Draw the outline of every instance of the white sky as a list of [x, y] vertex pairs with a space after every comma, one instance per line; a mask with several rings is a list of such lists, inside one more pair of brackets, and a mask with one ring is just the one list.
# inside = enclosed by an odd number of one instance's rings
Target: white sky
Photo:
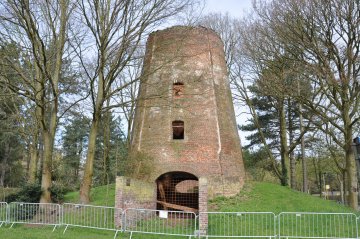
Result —
[[221, 12], [225, 13], [228, 12], [231, 16], [236, 17], [242, 17], [246, 11], [247, 13], [251, 8], [252, 4], [252, 0], [206, 0], [206, 4], [205, 9], [204, 8], [205, 13], [212, 12]]
[[[252, 5], [252, 0], [204, 0], [206, 1], [205, 5], [204, 14], [212, 12], [220, 12], [224, 13], [228, 12], [232, 17], [239, 18], [243, 17], [247, 13], [251, 11]], [[236, 118], [237, 124], [241, 125], [246, 124], [247, 119], [251, 116], [245, 113], [248, 112], [247, 106], [235, 107]], [[249, 132], [245, 132], [239, 131], [239, 135], [243, 146], [244, 145], [249, 142], [244, 138], [251, 133]]]

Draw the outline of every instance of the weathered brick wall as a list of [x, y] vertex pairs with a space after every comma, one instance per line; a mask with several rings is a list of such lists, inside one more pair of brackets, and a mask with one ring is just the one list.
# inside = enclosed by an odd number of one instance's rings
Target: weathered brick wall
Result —
[[[199, 212], [208, 212], [208, 191], [207, 189], [208, 183], [206, 178], [200, 178], [199, 181]], [[206, 234], [208, 227], [208, 215], [206, 214], [200, 214], [199, 217], [199, 232], [197, 232], [201, 235], [206, 235]]]
[[[208, 181], [208, 194], [210, 198], [216, 195], [233, 195], [239, 192], [244, 182], [245, 177], [239, 137], [237, 130], [222, 42], [218, 35], [208, 29], [200, 27], [182, 27], [178, 26], [152, 33], [148, 40], [143, 74], [134, 125], [132, 151], [142, 151], [154, 157], [153, 169], [150, 173], [150, 181], [154, 182], [163, 173], [174, 171], [182, 171], [190, 173], [198, 177], [206, 177]], [[185, 125], [185, 140], [172, 140], [172, 124], [173, 120], [183, 120]], [[182, 97], [174, 97], [173, 92], [173, 82], [182, 82], [184, 91]]]
[[[121, 176], [116, 177], [115, 205], [116, 208], [126, 209], [130, 208], [149, 209], [154, 209], [156, 206], [156, 184], [142, 181]], [[121, 214], [117, 214], [119, 215], [115, 215], [115, 221], [118, 228], [121, 224]]]

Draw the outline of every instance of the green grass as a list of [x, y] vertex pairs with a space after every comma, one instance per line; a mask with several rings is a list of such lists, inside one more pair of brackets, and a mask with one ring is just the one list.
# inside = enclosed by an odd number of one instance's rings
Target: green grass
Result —
[[355, 211], [348, 207], [339, 204], [334, 201], [326, 200], [296, 191], [292, 190], [287, 187], [283, 187], [272, 183], [256, 182], [249, 182], [244, 188], [240, 194], [234, 197], [229, 198], [219, 197], [209, 202], [209, 211], [218, 211], [233, 212], [237, 211], [242, 212], [272, 212], [276, 214], [283, 212], [318, 212], [341, 213], [355, 213]]
[[[244, 188], [240, 194], [234, 197], [229, 198], [219, 197], [209, 202], [209, 211], [242, 212], [273, 212], [278, 215], [281, 212], [320, 212], [343, 213], [356, 213], [348, 207], [343, 206], [331, 201], [325, 200], [298, 192], [285, 187], [269, 183], [263, 183], [249, 182]], [[64, 226], [57, 228], [53, 233], [51, 226], [39, 226], [16, 225], [11, 230], [9, 224], [0, 228], [0, 238], [15, 239], [19, 238], [30, 239], [64, 239], [68, 238], [75, 239], [98, 239], [113, 238], [115, 232], [111, 231], [99, 230], [84, 228], [69, 227], [63, 235]], [[91, 195], [92, 205], [114, 206], [115, 192], [115, 185], [110, 185], [93, 188]], [[258, 224], [258, 227], [252, 228], [258, 236], [261, 231], [271, 233], [272, 227], [260, 227], [261, 223], [255, 218], [244, 221], [238, 219], [241, 217], [245, 219], [246, 214], [233, 214], [232, 216], [238, 221], [234, 230], [242, 230], [243, 226], [248, 227], [247, 224], [251, 220], [255, 220], [253, 224]], [[180, 237], [140, 234], [133, 234], [134, 239], [140, 238], [145, 239], [168, 238], [185, 238]], [[71, 192], [66, 195], [65, 202], [75, 203], [79, 202], [79, 192]], [[223, 219], [212, 214], [211, 219], [215, 226], [221, 224]], [[129, 238], [129, 234], [119, 233], [117, 237], [119, 239]], [[226, 233], [225, 228], [219, 228], [219, 233]], [[294, 225], [298, 222], [290, 221], [287, 225]], [[210, 222], [209, 231], [212, 226]]]
[[[52, 226], [34, 226], [20, 225], [16, 225], [10, 229], [9, 226], [0, 228], [0, 239], [15, 239], [111, 239], [115, 236], [115, 231], [98, 230], [94, 229], [84, 228], [70, 227], [66, 230], [65, 235], [63, 232], [65, 228], [64, 226], [58, 228], [52, 233]], [[134, 233], [132, 239], [148, 239], [169, 238], [169, 236], [149, 235]], [[120, 231], [115, 239], [127, 239], [130, 237], [130, 233], [120, 233]], [[183, 239], [184, 237], [171, 236], [170, 239]]]
[[[350, 213], [359, 214], [357, 212], [348, 207], [339, 204], [333, 201], [326, 200], [289, 189], [290, 188], [268, 183], [248, 182], [239, 195], [229, 198], [219, 197], [209, 202], [209, 211], [236, 212], [260, 212], [257, 214], [231, 214], [225, 215], [209, 214], [209, 230], [212, 229], [211, 233], [219, 235], [231, 235], [235, 233], [257, 236], [275, 235], [277, 232], [271, 216], [259, 213], [262, 212], [271, 212], [277, 215], [282, 212], [299, 212]], [[352, 215], [316, 215], [310, 214], [298, 213], [296, 214], [284, 214], [280, 216], [281, 224], [281, 235], [308, 235], [310, 231], [313, 237], [319, 237], [326, 236], [331, 238], [338, 237], [356, 237], [356, 216]], [[226, 228], [218, 225], [227, 224], [230, 220], [232, 228]], [[332, 230], [324, 230], [324, 228], [332, 228]], [[336, 226], [333, 222], [337, 222]]]
[[[90, 195], [91, 201], [90, 205], [105, 206], [114, 207], [115, 203], [115, 184], [111, 184], [109, 185], [96, 187], [92, 189]], [[68, 203], [79, 203], [79, 192], [71, 192], [66, 194], [64, 200]]]

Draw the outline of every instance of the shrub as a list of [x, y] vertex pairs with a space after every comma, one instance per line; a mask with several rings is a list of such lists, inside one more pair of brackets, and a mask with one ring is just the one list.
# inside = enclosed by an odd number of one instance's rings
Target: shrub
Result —
[[35, 203], [39, 202], [41, 195], [42, 192], [41, 187], [39, 184], [26, 184], [16, 193], [10, 195], [5, 198], [5, 201], [8, 202], [20, 202]]
[[69, 190], [64, 186], [62, 185], [57, 184], [53, 184], [51, 188], [50, 187], [51, 194], [51, 198], [52, 202], [57, 203], [62, 203], [64, 201], [65, 195]]

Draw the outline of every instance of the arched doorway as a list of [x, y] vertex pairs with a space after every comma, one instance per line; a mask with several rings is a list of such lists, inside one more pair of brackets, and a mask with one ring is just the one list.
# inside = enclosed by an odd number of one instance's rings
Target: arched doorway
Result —
[[177, 172], [170, 172], [163, 174], [156, 179], [157, 189], [157, 210], [170, 210], [179, 211], [198, 212], [199, 206], [198, 179], [197, 177], [190, 173], [175, 171]]

